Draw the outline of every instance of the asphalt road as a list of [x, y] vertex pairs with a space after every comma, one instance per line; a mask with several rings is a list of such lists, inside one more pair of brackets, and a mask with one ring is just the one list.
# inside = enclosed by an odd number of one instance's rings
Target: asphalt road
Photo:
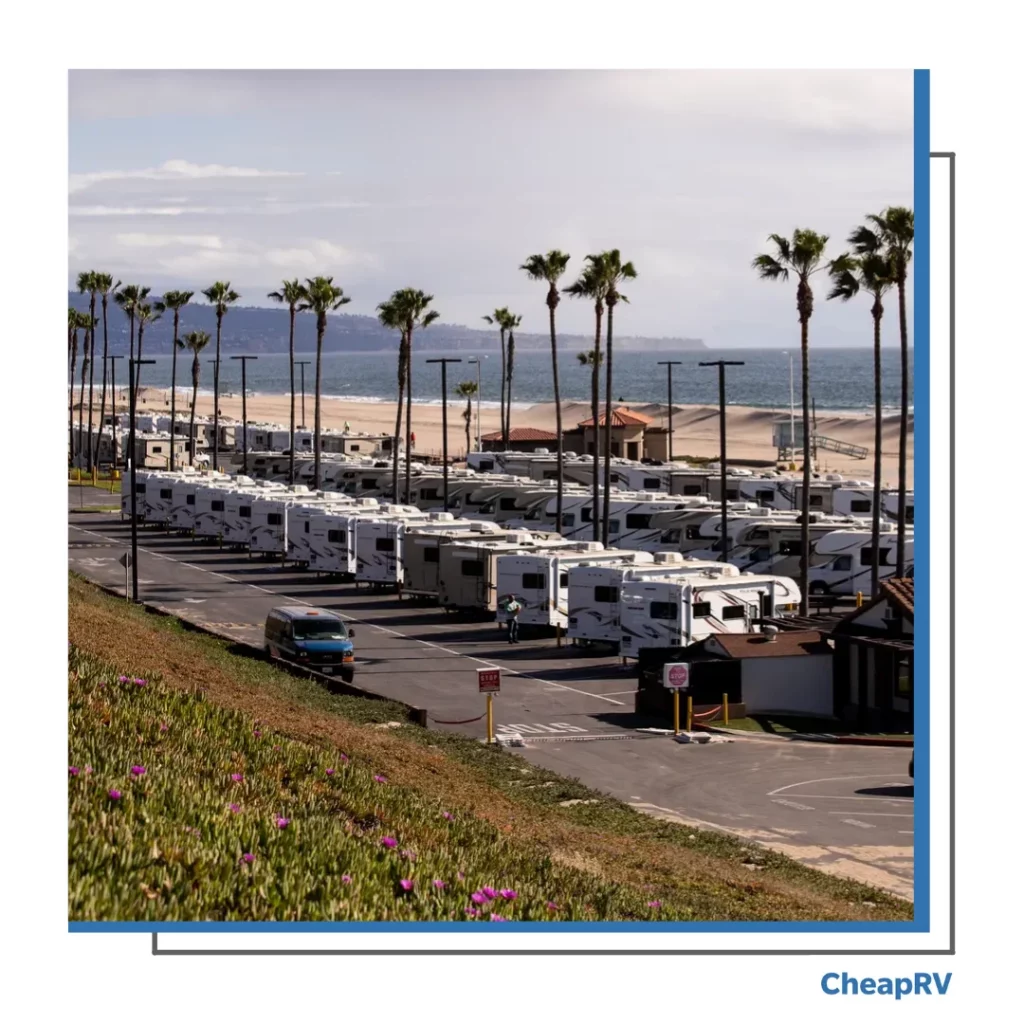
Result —
[[[496, 666], [502, 668], [502, 691], [494, 700], [496, 732], [521, 734], [528, 746], [517, 749], [525, 758], [625, 800], [645, 812], [726, 831], [777, 848], [806, 863], [912, 896], [913, 860], [913, 791], [904, 750], [807, 743], [754, 737], [706, 745], [682, 745], [665, 736], [640, 733], [636, 729], [665, 723], [638, 719], [633, 710], [636, 675], [613, 658], [526, 634], [518, 646], [510, 646], [492, 622], [469, 622], [382, 591], [369, 590], [145, 527], [139, 531], [140, 600], [262, 648], [262, 623], [274, 605], [306, 602], [335, 610], [355, 626], [356, 685], [427, 709], [429, 725], [483, 737], [484, 698], [477, 690], [476, 668]], [[126, 572], [116, 561], [130, 545], [130, 528], [117, 514], [77, 513], [69, 507], [69, 564], [83, 576], [123, 591]]]

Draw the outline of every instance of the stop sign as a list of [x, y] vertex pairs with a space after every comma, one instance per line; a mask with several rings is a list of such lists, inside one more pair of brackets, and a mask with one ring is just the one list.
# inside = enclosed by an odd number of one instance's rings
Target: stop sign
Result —
[[665, 665], [663, 669], [663, 685], [668, 688], [675, 689], [687, 689], [689, 682], [690, 666], [686, 663], [671, 663]]

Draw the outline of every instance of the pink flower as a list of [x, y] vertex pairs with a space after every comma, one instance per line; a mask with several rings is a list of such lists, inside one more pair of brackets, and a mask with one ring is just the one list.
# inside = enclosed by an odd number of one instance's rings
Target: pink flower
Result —
[[253, 734], [255, 738], [260, 738], [262, 734], [260, 730], [258, 729], [254, 729]]
[[278, 828], [284, 830], [290, 823], [290, 819], [283, 817], [278, 817], [275, 819], [275, 823]]
[[389, 836], [384, 836], [380, 841], [381, 845], [385, 846], [386, 848], [391, 849], [397, 846], [397, 840]]
[[657, 909], [661, 907], [661, 901], [658, 900], [648, 901], [647, 906], [651, 908]]
[[132, 680], [136, 686], [147, 686], [147, 680], [140, 678], [136, 678]]
[[132, 775], [137, 777], [146, 774], [146, 767], [139, 765], [133, 765], [130, 770]]
[[239, 805], [235, 803], [229, 803], [229, 808], [232, 813], [239, 813], [240, 809]]
[[432, 882], [435, 889], [442, 890], [446, 887], [447, 883], [440, 879], [436, 879]]
[[414, 887], [414, 881], [410, 879], [403, 879], [398, 883], [402, 889], [407, 892], [411, 891]]
[[169, 730], [169, 726], [165, 723], [162, 722], [160, 725], [159, 730], [162, 734], [163, 733]]
[[478, 910], [474, 907], [470, 906], [465, 908], [465, 912], [468, 916], [473, 917], [478, 916]]
[[342, 874], [341, 879], [342, 883], [347, 884], [351, 884], [352, 880], [351, 876], [347, 874]]
[[120, 675], [119, 677], [119, 681], [123, 683], [129, 681], [129, 677], [125, 675]]
[[93, 769], [90, 765], [86, 765], [84, 769], [84, 773], [88, 775], [93, 773]]
[[79, 769], [71, 765], [68, 769], [69, 774], [72, 776], [77, 776], [79, 773]]
[[240, 859], [245, 863], [250, 864], [254, 862], [256, 858], [254, 854], [250, 852], [246, 852], [248, 853], [243, 853]]
[[385, 775], [375, 774], [373, 777], [374, 781], [381, 783], [385, 783], [388, 781]]
[[471, 894], [471, 899], [473, 903], [480, 905], [490, 902], [491, 897], [488, 897], [483, 891], [478, 891]]
[[326, 770], [326, 774], [327, 776], [331, 776], [335, 773], [335, 769], [331, 768], [327, 768]]
[[481, 892], [490, 900], [495, 898], [498, 894], [496, 890], [490, 887], [486, 886], [481, 888]]
[[460, 872], [457, 872], [457, 876], [458, 880], [463, 880], [465, 879], [465, 875], [462, 871], [458, 871]]
[[244, 781], [244, 776], [240, 773], [233, 773], [231, 776], [232, 781], [237, 782], [235, 783], [240, 783]]
[[344, 763], [349, 761], [349, 757], [343, 753], [339, 753], [338, 757], [340, 761]]
[[116, 789], [111, 789], [107, 792], [110, 799], [116, 801], [121, 798], [121, 792]]
[[500, 890], [500, 894], [504, 899], [509, 900], [513, 900], [517, 898], [517, 892], [512, 889], [504, 888]]
[[507, 921], [507, 918], [497, 914], [492, 913], [490, 916], [491, 921], [503, 922]]
[[450, 821], [454, 820], [454, 816], [449, 812], [445, 811], [442, 816], [447, 820]]
[[556, 911], [560, 909], [558, 904], [552, 901], [548, 901], [546, 904], [547, 909], [550, 911]]
[[413, 861], [416, 859], [415, 855], [412, 851], [408, 850], [402, 850], [401, 853], [401, 857]]

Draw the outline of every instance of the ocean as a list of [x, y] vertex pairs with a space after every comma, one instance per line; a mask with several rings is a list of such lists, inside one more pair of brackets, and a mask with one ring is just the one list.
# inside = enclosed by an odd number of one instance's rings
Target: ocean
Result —
[[[728, 404], [768, 408], [788, 408], [790, 400], [790, 358], [778, 349], [708, 350], [677, 353], [616, 352], [613, 363], [615, 400], [636, 404], [666, 401], [666, 369], [659, 361], [676, 357], [682, 365], [673, 367], [673, 403], [678, 404], [718, 404], [718, 369], [698, 366], [698, 362], [722, 359], [743, 361], [744, 365], [726, 368], [726, 398]], [[811, 395], [820, 411], [862, 411], [873, 407], [873, 364], [871, 348], [823, 349], [810, 351]], [[393, 401], [396, 396], [396, 361], [394, 353], [333, 353], [322, 356], [322, 395], [353, 401]], [[522, 352], [516, 354], [512, 391], [514, 409], [553, 400], [550, 353]], [[481, 404], [486, 407], [499, 405], [500, 361], [494, 352], [475, 357], [462, 352], [462, 364], [448, 365], [450, 399], [459, 380], [477, 380], [478, 367], [465, 360], [480, 357]], [[289, 387], [287, 354], [261, 354], [247, 365], [246, 386], [250, 394], [288, 394]], [[579, 364], [574, 354], [567, 353], [558, 359], [562, 401], [590, 401], [590, 369]], [[414, 400], [440, 403], [440, 367], [425, 362], [444, 353], [414, 354], [412, 371]], [[899, 409], [899, 349], [887, 348], [882, 350], [883, 404], [887, 410]], [[158, 355], [154, 365], [143, 367], [142, 386], [170, 387], [171, 355]], [[241, 364], [222, 354], [221, 391], [241, 391]], [[177, 385], [188, 390], [191, 386], [191, 355], [182, 352], [178, 358]], [[213, 380], [212, 351], [203, 354], [200, 393], [212, 393]], [[295, 358], [311, 362], [306, 368], [306, 396], [314, 394], [315, 353], [302, 352]], [[799, 408], [801, 360], [796, 348], [793, 360], [794, 398]], [[910, 401], [913, 406], [913, 349], [910, 353]], [[296, 369], [296, 388], [299, 392], [299, 373]]]

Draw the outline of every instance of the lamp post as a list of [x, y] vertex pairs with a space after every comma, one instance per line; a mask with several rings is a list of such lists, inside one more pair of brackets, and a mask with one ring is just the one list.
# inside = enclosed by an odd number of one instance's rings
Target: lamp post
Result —
[[729, 539], [727, 529], [726, 455], [726, 414], [725, 391], [725, 366], [743, 366], [745, 362], [735, 361], [717, 360], [719, 361], [699, 362], [700, 366], [717, 366], [719, 379], [720, 434], [721, 505], [722, 562], [728, 561], [729, 547]]
[[243, 424], [242, 439], [243, 461], [243, 473], [247, 475], [248, 471], [247, 453], [248, 449], [247, 444], [246, 366], [248, 361], [257, 359], [258, 357], [254, 355], [236, 355], [229, 357], [233, 360], [241, 362], [242, 374], [242, 416]]
[[471, 358], [466, 361], [470, 364], [476, 364], [477, 368], [477, 412], [476, 437], [477, 451], [481, 451], [481, 421], [480, 412], [481, 390], [481, 366], [482, 360], [478, 358]]
[[793, 354], [787, 351], [781, 353], [789, 358], [790, 398], [790, 460], [792, 461], [794, 457], [796, 448], [795, 439], [795, 418], [794, 385]]
[[442, 399], [442, 434], [443, 456], [443, 481], [444, 511], [448, 512], [449, 498], [448, 473], [448, 440], [447, 417], [447, 363], [462, 363], [462, 358], [439, 358], [425, 360], [429, 364], [439, 363], [441, 367]]
[[301, 387], [301, 429], [306, 431], [305, 416], [305, 391], [304, 374], [306, 365], [311, 365], [311, 361], [297, 361], [296, 364], [300, 367]]
[[108, 358], [111, 364], [112, 411], [112, 442], [111, 465], [112, 469], [116, 467], [118, 463], [117, 454], [117, 421], [116, 398], [115, 360], [126, 358], [123, 356], [110, 355]]
[[135, 358], [129, 358], [129, 394], [130, 416], [128, 450], [130, 463], [131, 557], [131, 581], [132, 603], [138, 603], [137, 519], [136, 469], [135, 430], [136, 405], [135, 384], [137, 377], [136, 367], [155, 364], [155, 360], [146, 360]]
[[657, 365], [665, 365], [667, 368], [667, 389], [668, 411], [668, 460], [671, 464], [673, 460], [673, 431], [672, 420], [673, 414], [672, 391], [672, 367], [676, 365], [683, 365], [678, 361], [659, 361]]

